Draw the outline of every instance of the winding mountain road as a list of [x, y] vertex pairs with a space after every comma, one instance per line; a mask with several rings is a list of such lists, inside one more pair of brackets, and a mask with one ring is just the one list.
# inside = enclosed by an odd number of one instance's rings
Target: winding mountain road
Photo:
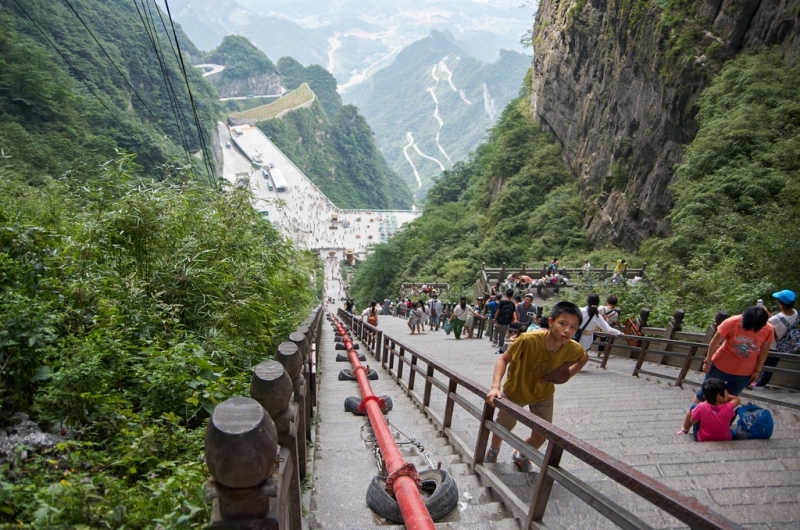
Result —
[[225, 69], [224, 65], [213, 64], [207, 63], [209, 64], [200, 64], [194, 65], [195, 68], [199, 68], [204, 69], [210, 68], [210, 70], [202, 73], [202, 77], [207, 77], [217, 73], [221, 72]]

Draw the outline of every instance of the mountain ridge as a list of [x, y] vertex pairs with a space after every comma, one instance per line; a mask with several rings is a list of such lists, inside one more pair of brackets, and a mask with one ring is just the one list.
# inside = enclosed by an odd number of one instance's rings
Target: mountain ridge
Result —
[[518, 94], [519, 82], [530, 65], [530, 57], [511, 51], [502, 51], [497, 61], [489, 65], [465, 55], [450, 33], [433, 30], [428, 36], [403, 49], [389, 66], [375, 73], [368, 79], [342, 94], [343, 101], [357, 105], [374, 129], [378, 145], [391, 167], [401, 175], [418, 198], [424, 198], [434, 178], [445, 169], [452, 168], [454, 161], [465, 159], [470, 150], [476, 147], [505, 105]]

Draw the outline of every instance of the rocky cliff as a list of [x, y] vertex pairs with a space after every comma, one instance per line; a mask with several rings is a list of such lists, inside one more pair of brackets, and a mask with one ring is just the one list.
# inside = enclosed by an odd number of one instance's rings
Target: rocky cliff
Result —
[[647, 237], [668, 235], [670, 229], [667, 217], [673, 203], [669, 187], [673, 180], [673, 166], [682, 160], [683, 148], [696, 135], [695, 102], [725, 61], [746, 50], [775, 45], [789, 66], [800, 63], [800, 0], [715, 0], [654, 2], [650, 0], [542, 0], [535, 20], [531, 112], [562, 146], [565, 164], [579, 180], [581, 193], [587, 205], [585, 221], [594, 245], [612, 244], [634, 249]]
[[273, 73], [264, 73], [244, 78], [236, 78], [226, 77], [224, 70], [223, 72], [209, 76], [206, 79], [216, 86], [221, 98], [234, 97], [241, 97], [249, 95], [277, 95], [282, 93], [279, 74]]

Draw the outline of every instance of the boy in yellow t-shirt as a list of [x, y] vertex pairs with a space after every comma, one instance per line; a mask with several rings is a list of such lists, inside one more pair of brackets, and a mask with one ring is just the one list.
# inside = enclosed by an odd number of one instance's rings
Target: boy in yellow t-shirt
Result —
[[[494, 399], [506, 399], [522, 407], [528, 405], [532, 413], [548, 422], [552, 422], [555, 384], [563, 384], [580, 371], [588, 361], [588, 356], [584, 349], [572, 339], [579, 329], [582, 322], [582, 316], [579, 307], [569, 302], [560, 302], [555, 305], [548, 321], [549, 329], [530, 332], [520, 336], [496, 362], [493, 376], [492, 387], [486, 398], [487, 402], [494, 407]], [[494, 434], [484, 462], [495, 462], [503, 439]], [[495, 421], [511, 431], [516, 423], [514, 417], [500, 410]], [[524, 472], [532, 472], [532, 465], [529, 459], [515, 451], [512, 458]], [[533, 431], [525, 441], [537, 450], [543, 445], [545, 437]], [[508, 374], [501, 391], [501, 382], [508, 367]]]

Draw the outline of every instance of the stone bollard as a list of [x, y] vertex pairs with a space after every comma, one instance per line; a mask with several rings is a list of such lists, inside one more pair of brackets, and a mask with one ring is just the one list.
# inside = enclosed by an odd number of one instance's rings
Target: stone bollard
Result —
[[[290, 334], [288, 340], [296, 345], [304, 362], [303, 369], [301, 373], [305, 381], [305, 390], [304, 394], [305, 398], [306, 430], [306, 435], [307, 439], [311, 439], [311, 435], [309, 427], [313, 404], [310, 399], [310, 393], [311, 391], [310, 384], [311, 362], [312, 364], [311, 354], [313, 347], [312, 330], [303, 331], [304, 326], [300, 326], [294, 333]], [[298, 389], [295, 389], [296, 394]]]
[[300, 478], [305, 478], [307, 471], [307, 450], [305, 441], [307, 437], [306, 406], [306, 385], [303, 373], [304, 364], [300, 348], [294, 342], [283, 342], [277, 348], [276, 361], [283, 365], [293, 385], [294, 399], [299, 409], [296, 428], [298, 439], [297, 446]]
[[[279, 450], [276, 427], [271, 418], [257, 401], [247, 398], [232, 398], [218, 405], [211, 416], [205, 437], [205, 457], [212, 479], [206, 484], [206, 501], [213, 501], [211, 527], [227, 527], [231, 519], [260, 519], [264, 521], [270, 511], [270, 497], [276, 497], [277, 478], [273, 474]], [[278, 502], [273, 502], [273, 508], [278, 509]], [[257, 526], [253, 528], [267, 528], [270, 526]]]
[[264, 361], [255, 367], [250, 387], [250, 394], [269, 414], [273, 421], [277, 432], [277, 442], [288, 450], [290, 463], [281, 479], [282, 490], [288, 495], [283, 502], [287, 504], [291, 528], [299, 529], [302, 523], [301, 516], [299, 457], [298, 445], [305, 445], [304, 438], [298, 439], [297, 424], [302, 416], [293, 400], [293, 395], [291, 375], [279, 361]]

